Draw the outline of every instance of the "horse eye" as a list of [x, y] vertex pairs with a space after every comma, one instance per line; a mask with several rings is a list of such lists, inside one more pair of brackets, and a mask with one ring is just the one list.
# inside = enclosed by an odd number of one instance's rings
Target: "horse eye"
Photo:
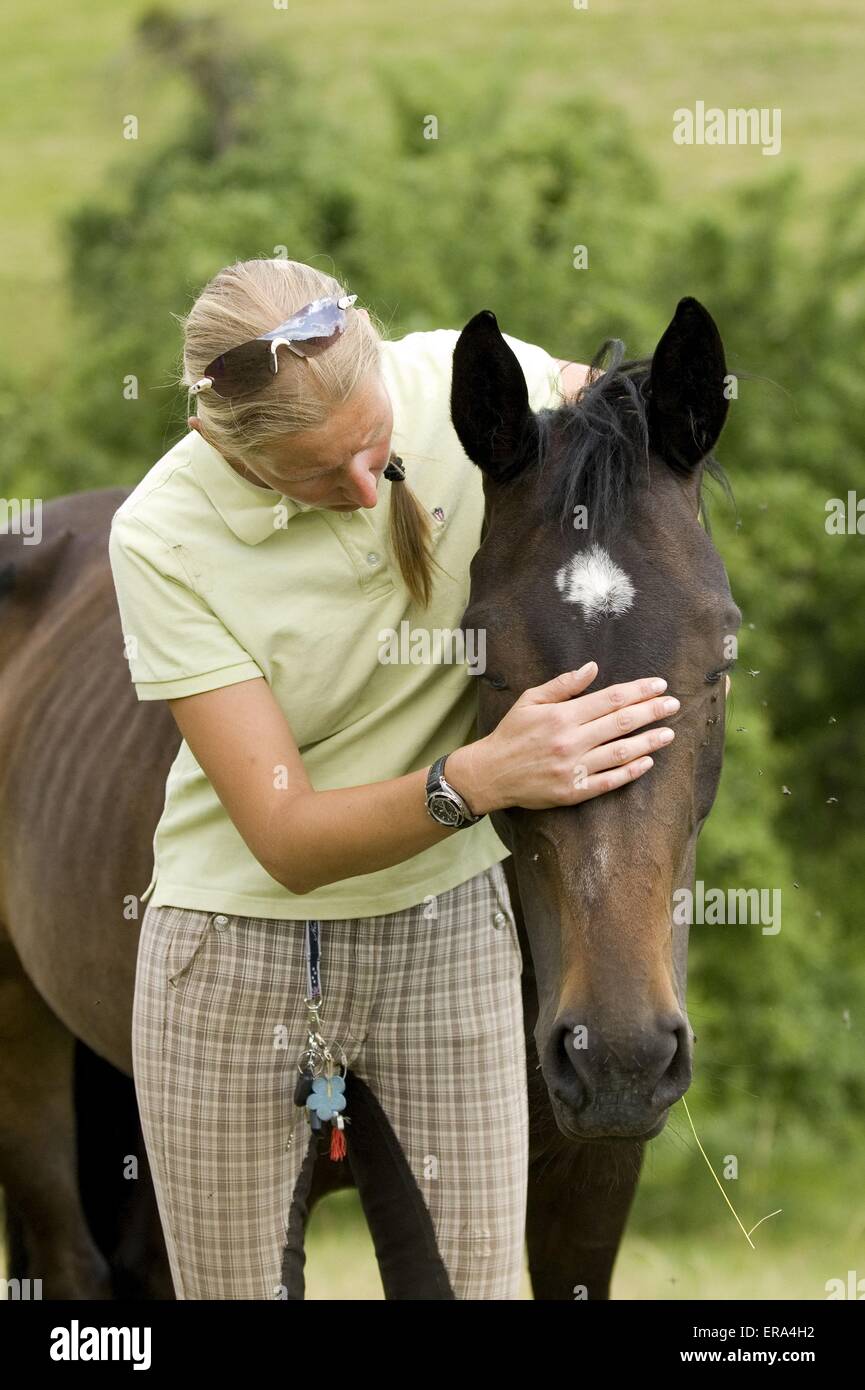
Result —
[[716, 670], [709, 673], [704, 677], [707, 684], [715, 684], [725, 675], [731, 671], [736, 665], [736, 661], [731, 661]]
[[475, 663], [468, 663], [468, 670], [470, 674], [483, 680], [489, 685], [496, 689], [503, 689], [507, 688], [507, 683], [505, 678], [501, 676], [491, 675], [480, 669], [479, 664]]

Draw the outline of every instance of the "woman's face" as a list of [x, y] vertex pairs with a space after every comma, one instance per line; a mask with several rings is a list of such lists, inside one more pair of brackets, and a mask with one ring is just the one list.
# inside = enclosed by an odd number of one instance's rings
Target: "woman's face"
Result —
[[357, 389], [347, 402], [334, 411], [325, 425], [313, 430], [293, 434], [256, 456], [254, 469], [231, 459], [227, 461], [242, 475], [296, 501], [337, 511], [348, 511], [376, 506], [378, 480], [390, 458], [393, 415], [390, 398], [381, 377], [375, 376], [365, 385]]

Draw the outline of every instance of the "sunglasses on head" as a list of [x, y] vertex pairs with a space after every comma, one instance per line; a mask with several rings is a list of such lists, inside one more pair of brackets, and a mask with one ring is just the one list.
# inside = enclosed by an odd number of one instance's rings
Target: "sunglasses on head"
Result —
[[306, 305], [291, 318], [269, 332], [227, 350], [206, 366], [204, 376], [189, 388], [189, 396], [211, 389], [224, 398], [261, 390], [278, 371], [277, 349], [282, 344], [299, 357], [315, 356], [331, 345], [346, 328], [345, 310], [358, 298], [355, 294], [336, 297], [319, 298]]

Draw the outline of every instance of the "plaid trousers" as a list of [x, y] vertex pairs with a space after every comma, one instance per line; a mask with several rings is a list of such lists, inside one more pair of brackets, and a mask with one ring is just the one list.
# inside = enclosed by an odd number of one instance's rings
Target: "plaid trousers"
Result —
[[[348, 1062], [346, 1129], [347, 1156], [367, 1213], [379, 1213], [373, 1235], [387, 1298], [516, 1299], [521, 1288], [528, 1163], [528, 1116], [519, 941], [501, 863], [427, 902], [379, 916], [321, 921], [322, 1033], [343, 1046]], [[304, 1199], [313, 1165], [332, 1161], [293, 1100], [298, 1059], [306, 1044], [304, 922], [147, 905], [138, 948], [132, 1030], [134, 1076], [142, 1127], [177, 1299], [303, 1299]]]

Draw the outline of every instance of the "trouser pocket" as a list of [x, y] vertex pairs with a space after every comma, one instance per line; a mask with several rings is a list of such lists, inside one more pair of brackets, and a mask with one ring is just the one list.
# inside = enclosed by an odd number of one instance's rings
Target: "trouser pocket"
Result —
[[165, 960], [168, 984], [175, 988], [188, 979], [193, 967], [215, 931], [229, 929], [232, 919], [226, 915], [200, 910], [173, 907], [166, 909], [170, 916], [165, 924], [168, 940]]

